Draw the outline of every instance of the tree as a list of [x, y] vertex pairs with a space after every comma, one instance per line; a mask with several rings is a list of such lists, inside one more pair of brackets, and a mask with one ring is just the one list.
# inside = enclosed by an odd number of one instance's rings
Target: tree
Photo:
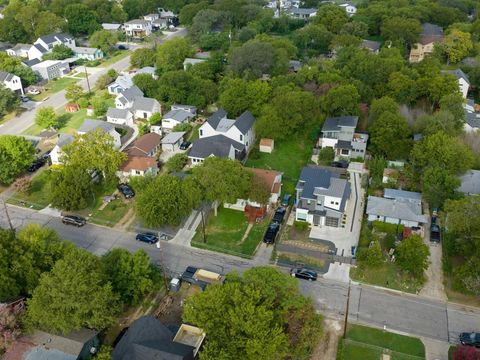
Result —
[[319, 338], [311, 335], [321, 333], [321, 317], [314, 312], [312, 303], [299, 293], [296, 280], [271, 267], [261, 267], [247, 270], [241, 279], [237, 274], [229, 274], [226, 284], [209, 286], [205, 291], [188, 298], [184, 308], [183, 321], [200, 327], [211, 335], [211, 340], [202, 348], [201, 355], [202, 359], [216, 359], [223, 358], [234, 359], [241, 358], [246, 360], [261, 359], [280, 359], [288, 354], [296, 359], [307, 359]]
[[[250, 187], [250, 182], [251, 174], [246, 170], [242, 166], [238, 161], [227, 159], [223, 159], [215, 157], [209, 157], [202, 164], [197, 166], [192, 169], [193, 175], [198, 182], [206, 200], [222, 204], [225, 202], [234, 203], [237, 199], [245, 197]], [[215, 206], [215, 216], [217, 211], [217, 206]]]
[[118, 248], [108, 251], [101, 259], [103, 271], [107, 280], [111, 283], [113, 292], [116, 293], [124, 304], [138, 304], [142, 297], [153, 290], [155, 286], [154, 281], [158, 272], [150, 263], [150, 259], [147, 253], [143, 250], [139, 250], [132, 255], [128, 250]]
[[344, 24], [340, 32], [340, 34], [347, 34], [355, 36], [361, 38], [366, 38], [368, 35], [368, 26], [365, 22], [359, 21], [354, 20]]
[[360, 96], [355, 86], [349, 84], [347, 85], [342, 85], [335, 87], [328, 92], [325, 96], [320, 99], [321, 110], [329, 116], [356, 115], [360, 112], [358, 107], [360, 100]]
[[182, 170], [186, 165], [188, 161], [188, 159], [187, 155], [183, 153], [178, 153], [180, 154], [176, 154], [169, 159], [166, 163], [166, 166], [169, 172], [177, 172]]
[[450, 111], [446, 110], [441, 110], [431, 115], [424, 115], [419, 117], [416, 122], [415, 127], [424, 135], [432, 135], [438, 132], [443, 132], [449, 135], [454, 137], [460, 135], [464, 123], [462, 119], [455, 119], [454, 115]]
[[83, 95], [84, 97], [84, 92], [82, 87], [74, 83], [72, 83], [68, 85], [66, 89], [65, 98], [70, 101], [76, 103]]
[[111, 324], [120, 310], [117, 296], [112, 290], [111, 284], [104, 281], [100, 261], [96, 256], [82, 249], [74, 249], [62, 259], [56, 262], [51, 272], [42, 275], [38, 287], [34, 290], [32, 298], [27, 301], [26, 323], [31, 326], [38, 327], [50, 332], [60, 332], [65, 334], [75, 329], [86, 327], [100, 330]]
[[111, 346], [107, 345], [102, 345], [100, 351], [95, 355], [95, 359], [98, 360], [112, 360], [111, 354], [113, 349]]
[[93, 195], [93, 186], [91, 177], [84, 168], [78, 168], [74, 166], [64, 166], [63, 168], [52, 171], [50, 177], [50, 197], [52, 205], [56, 208], [66, 210], [68, 211], [86, 208]]
[[91, 35], [89, 39], [91, 47], [97, 48], [101, 50], [105, 53], [109, 53], [117, 42], [118, 40], [118, 35], [113, 32], [105, 30], [97, 30]]
[[67, 22], [68, 32], [75, 36], [82, 35], [91, 34], [101, 27], [100, 26], [96, 19], [95, 13], [89, 9], [86, 5], [82, 4], [70, 4], [65, 9], [64, 16]]
[[245, 111], [248, 110], [255, 114], [259, 114], [261, 107], [271, 98], [271, 86], [266, 82], [260, 80], [248, 81], [242, 79], [226, 77], [222, 82], [219, 98], [219, 104], [232, 116], [238, 116]]
[[374, 239], [368, 247], [363, 247], [359, 249], [357, 257], [362, 263], [369, 267], [378, 267], [383, 263], [384, 259], [380, 243], [378, 239]]
[[397, 262], [402, 269], [417, 278], [421, 278], [424, 272], [428, 267], [429, 262], [428, 257], [430, 252], [428, 246], [423, 243], [421, 236], [414, 234], [405, 239], [397, 246], [396, 253]]
[[252, 40], [234, 49], [229, 57], [230, 68], [238, 75], [242, 77], [249, 77], [258, 78], [265, 74], [271, 74], [276, 64], [276, 53], [272, 44], [265, 42], [261, 42], [256, 40]]
[[462, 265], [455, 269], [453, 273], [456, 283], [462, 288], [468, 292], [476, 296], [480, 296], [480, 261], [478, 257], [479, 254], [478, 249], [476, 252], [469, 254], [465, 261]]
[[403, 17], [387, 17], [383, 22], [381, 29], [381, 33], [384, 38], [391, 41], [395, 44], [411, 46], [418, 41], [419, 36], [422, 31], [422, 27], [420, 21], [416, 19], [407, 18]]
[[388, 90], [388, 94], [394, 98], [398, 102], [402, 104], [413, 104], [417, 98], [417, 84], [412, 74], [406, 74], [403, 72], [395, 72], [390, 75], [387, 86]]
[[0, 352], [4, 353], [14, 344], [16, 339], [21, 333], [21, 328], [19, 319], [24, 312], [20, 304], [12, 307], [6, 306], [0, 307]]
[[105, 89], [109, 84], [116, 80], [118, 74], [114, 69], [110, 69], [107, 73], [100, 75], [95, 85], [95, 86], [101, 90]]
[[4, 87], [3, 84], [0, 84], [0, 117], [5, 114], [10, 112], [14, 110], [19, 106], [20, 102], [18, 96], [12, 91], [11, 90]]
[[390, 97], [385, 96], [379, 99], [375, 99], [372, 101], [369, 113], [370, 120], [373, 124], [383, 113], [387, 112], [395, 114], [399, 114], [399, 105]]
[[148, 97], [155, 98], [157, 94], [159, 86], [159, 85], [158, 81], [153, 78], [150, 74], [138, 74], [133, 77], [133, 82], [139, 89], [143, 91], [146, 97]]
[[447, 56], [448, 62], [452, 63], [456, 63], [460, 61], [468, 55], [473, 48], [473, 44], [471, 38], [471, 34], [454, 29], [444, 38], [444, 40], [441, 46], [442, 46]]
[[58, 117], [53, 107], [51, 106], [46, 106], [48, 107], [43, 107], [37, 110], [37, 112], [35, 116], [35, 123], [39, 126], [43, 128], [57, 128], [58, 126]]
[[458, 346], [454, 351], [452, 355], [452, 359], [455, 360], [480, 360], [480, 354], [474, 347], [468, 346]]
[[154, 49], [148, 48], [139, 48], [134, 50], [130, 57], [130, 63], [132, 67], [137, 68], [142, 68], [148, 66], [154, 66], [156, 61], [156, 57], [157, 55]]
[[422, 180], [422, 191], [424, 198], [429, 204], [431, 208], [438, 208], [442, 206], [445, 200], [455, 197], [456, 190], [460, 185], [460, 181], [457, 176], [445, 169], [437, 165], [431, 165], [424, 170], [421, 180]]
[[188, 57], [194, 55], [194, 50], [190, 42], [186, 38], [177, 37], [164, 43], [157, 48], [156, 60], [157, 70], [158, 74], [162, 74], [168, 71], [177, 70], [183, 68], [183, 61]]
[[193, 3], [185, 5], [180, 11], [179, 16], [180, 23], [186, 25], [192, 25], [193, 21], [194, 18], [197, 13], [202, 10], [208, 8], [208, 2], [206, 1], [201, 1], [197, 3]]
[[320, 7], [316, 15], [313, 19], [314, 23], [318, 23], [324, 25], [327, 29], [333, 33], [338, 34], [346, 23], [348, 22], [348, 17], [344, 9], [334, 4], [328, 4]]
[[316, 55], [322, 52], [326, 52], [329, 48], [331, 42], [333, 38], [333, 34], [329, 31], [323, 25], [307, 24], [307, 25], [297, 30], [293, 34], [293, 41], [296, 46], [300, 49], [306, 51], [310, 55]]
[[371, 146], [374, 153], [379, 156], [383, 156], [388, 159], [407, 159], [411, 148], [411, 131], [405, 118], [397, 113], [385, 112], [370, 126]]
[[331, 147], [325, 147], [321, 149], [318, 156], [318, 162], [321, 163], [325, 163], [329, 164], [333, 161], [335, 156], [335, 152], [333, 148]]
[[8, 135], [0, 135], [0, 165], [0, 183], [9, 184], [23, 171], [32, 164], [34, 158], [35, 150], [31, 142], [20, 136]]
[[257, 176], [252, 172], [251, 179], [250, 188], [248, 192], [248, 199], [256, 202], [262, 205], [267, 205], [271, 196], [271, 190], [267, 184], [261, 177]]
[[74, 54], [72, 49], [63, 44], [58, 44], [60, 45], [55, 45], [50, 53], [45, 54], [42, 56], [42, 60], [63, 60], [72, 57]]

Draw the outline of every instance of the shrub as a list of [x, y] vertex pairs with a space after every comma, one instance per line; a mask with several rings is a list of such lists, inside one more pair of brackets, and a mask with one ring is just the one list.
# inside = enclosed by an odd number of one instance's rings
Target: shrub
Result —
[[398, 233], [403, 232], [404, 228], [404, 225], [400, 224], [401, 225], [394, 224], [378, 221], [373, 221], [373, 228], [378, 232], [387, 233], [391, 233], [396, 234], [398, 231]]
[[325, 147], [320, 150], [318, 159], [320, 163], [321, 162], [325, 162], [323, 163], [332, 162], [334, 159], [335, 153], [333, 148], [329, 147]]
[[176, 154], [169, 159], [166, 163], [167, 168], [169, 172], [176, 172], [180, 171], [184, 168], [188, 161], [188, 158], [186, 154], [180, 153]]
[[192, 127], [193, 126], [188, 123], [177, 124], [173, 129], [173, 131], [178, 132], [187, 132], [191, 131]]
[[296, 229], [305, 231], [309, 229], [310, 225], [308, 222], [304, 221], [294, 221], [294, 226]]

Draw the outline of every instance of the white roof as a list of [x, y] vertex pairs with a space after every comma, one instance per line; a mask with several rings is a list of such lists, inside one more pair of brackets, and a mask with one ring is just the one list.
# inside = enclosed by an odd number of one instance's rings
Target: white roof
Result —
[[370, 215], [380, 216], [408, 221], [413, 221], [421, 223], [427, 223], [426, 217], [422, 215], [421, 204], [402, 199], [389, 199], [373, 196], [369, 196], [368, 199], [366, 213]]
[[161, 140], [162, 145], [163, 144], [174, 144], [178, 142], [185, 134], [185, 132], [172, 132], [168, 134]]
[[102, 23], [102, 28], [105, 30], [117, 30], [122, 26], [121, 24], [111, 23]]

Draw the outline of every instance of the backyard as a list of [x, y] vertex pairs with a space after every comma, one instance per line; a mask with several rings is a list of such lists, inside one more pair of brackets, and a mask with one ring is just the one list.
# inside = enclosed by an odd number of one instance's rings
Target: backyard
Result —
[[268, 224], [266, 220], [258, 224], [254, 224], [248, 236], [244, 239], [243, 238], [248, 226], [247, 220], [243, 212], [221, 207], [218, 210], [218, 215], [215, 217], [212, 211], [207, 218], [206, 235], [206, 241], [204, 243], [202, 225], [200, 224], [192, 241], [192, 246], [208, 249], [243, 257], [251, 257], [254, 253], [263, 236], [265, 230]]
[[381, 330], [358, 325], [349, 325], [346, 338], [340, 340], [337, 353], [337, 360], [376, 360], [380, 359], [382, 353], [390, 354], [392, 360], [404, 360], [425, 359], [425, 348], [420, 339], [391, 333]]

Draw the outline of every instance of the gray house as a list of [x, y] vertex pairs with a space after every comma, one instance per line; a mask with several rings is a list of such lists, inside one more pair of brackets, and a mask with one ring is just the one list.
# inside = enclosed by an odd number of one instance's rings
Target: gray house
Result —
[[305, 167], [302, 171], [298, 182], [296, 186], [296, 208], [295, 221], [307, 221], [313, 226], [321, 226], [340, 227], [342, 218], [349, 198], [351, 193], [351, 185], [346, 179], [340, 179], [338, 175], [325, 169], [314, 167]]
[[222, 158], [228, 158], [241, 161], [246, 157], [246, 149], [244, 145], [223, 135], [217, 135], [198, 139], [193, 143], [188, 156], [193, 166], [203, 162], [207, 157], [214, 156]]
[[355, 132], [358, 121], [358, 116], [342, 116], [338, 117], [327, 118], [322, 127], [322, 135], [319, 139], [317, 144], [319, 148], [332, 147], [335, 152], [335, 158], [354, 158], [359, 157], [364, 158], [368, 139], [368, 134]]
[[165, 131], [170, 131], [176, 126], [181, 124], [188, 123], [195, 115], [188, 111], [181, 109], [171, 109], [162, 119], [162, 129]]

